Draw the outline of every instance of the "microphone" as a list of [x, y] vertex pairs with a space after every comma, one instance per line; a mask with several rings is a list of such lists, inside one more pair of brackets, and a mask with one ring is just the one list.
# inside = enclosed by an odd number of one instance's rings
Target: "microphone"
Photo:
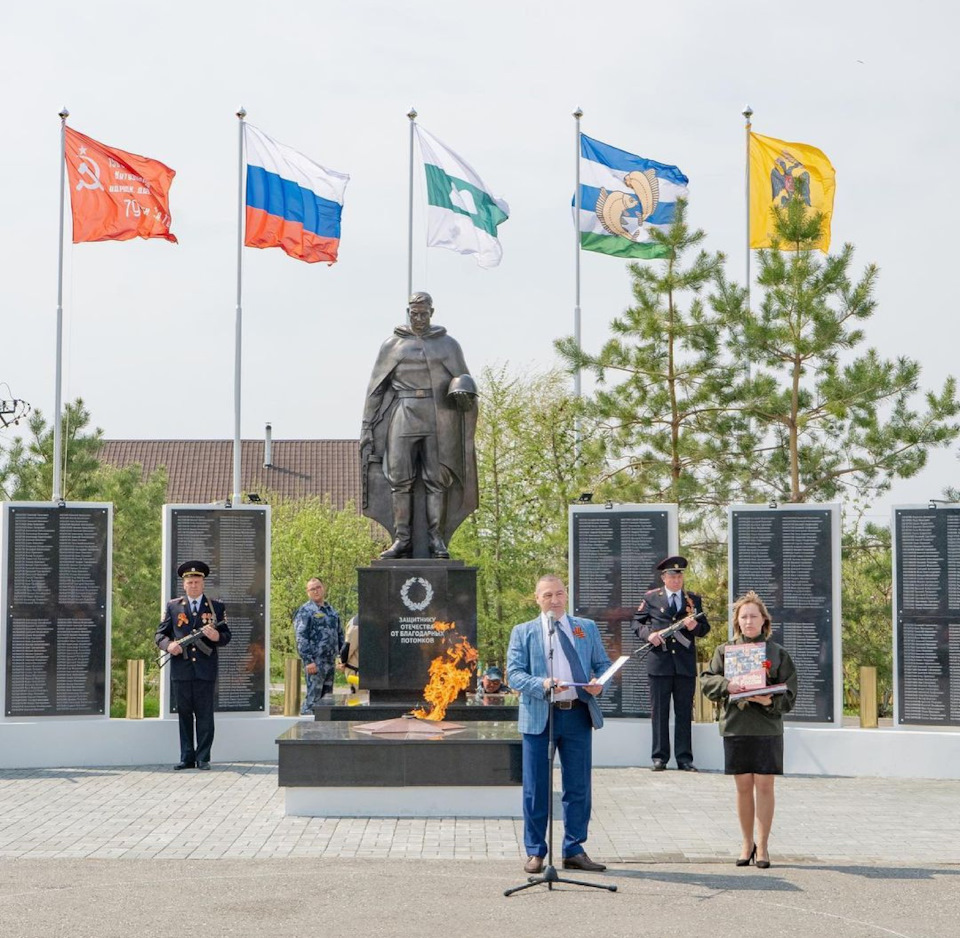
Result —
[[546, 616], [547, 616], [548, 634], [552, 636], [554, 634], [555, 628], [556, 619], [554, 613], [551, 611], [547, 611]]

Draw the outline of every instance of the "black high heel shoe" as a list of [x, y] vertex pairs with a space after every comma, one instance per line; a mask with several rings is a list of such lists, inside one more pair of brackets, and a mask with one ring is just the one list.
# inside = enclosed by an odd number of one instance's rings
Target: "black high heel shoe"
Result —
[[771, 864], [770, 865], [769, 854], [767, 859], [760, 859], [759, 856], [756, 860], [756, 867], [759, 869], [769, 869]]
[[[750, 855], [746, 858], [738, 858], [736, 861], [736, 867], [745, 867], [754, 862], [759, 866], [762, 861], [756, 861], [757, 846], [754, 842]], [[766, 861], [768, 867], [770, 861]]]

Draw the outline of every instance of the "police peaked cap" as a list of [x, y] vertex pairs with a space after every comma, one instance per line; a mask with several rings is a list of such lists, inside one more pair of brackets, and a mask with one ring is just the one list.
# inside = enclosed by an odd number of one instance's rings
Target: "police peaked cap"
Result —
[[689, 564], [686, 558], [680, 555], [667, 557], [657, 565], [656, 569], [662, 573], [682, 573]]
[[210, 573], [210, 568], [206, 563], [196, 560], [191, 560], [183, 563], [178, 567], [177, 572], [180, 577], [196, 576], [207, 577]]

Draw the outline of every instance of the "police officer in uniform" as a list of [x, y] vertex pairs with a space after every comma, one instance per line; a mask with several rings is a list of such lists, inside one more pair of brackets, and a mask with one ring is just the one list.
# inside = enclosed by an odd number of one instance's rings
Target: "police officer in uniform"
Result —
[[[687, 559], [681, 556], [671, 556], [657, 564], [664, 586], [646, 593], [634, 618], [634, 629], [640, 640], [649, 642], [652, 647], [647, 657], [651, 701], [652, 767], [654, 771], [663, 771], [670, 759], [669, 718], [671, 698], [673, 702], [675, 719], [674, 748], [678, 770], [696, 771], [693, 761], [691, 727], [697, 663], [695, 639], [706, 635], [711, 627], [703, 614], [701, 596], [683, 589], [684, 572], [688, 565]], [[684, 625], [679, 631], [665, 639], [660, 635], [661, 631], [682, 619]]]
[[[231, 635], [226, 619], [224, 603], [208, 598], [204, 593], [204, 583], [211, 570], [205, 562], [193, 560], [181, 564], [177, 571], [183, 582], [185, 595], [171, 600], [166, 605], [165, 615], [156, 632], [155, 640], [159, 648], [170, 655], [171, 685], [179, 719], [180, 761], [174, 768], [178, 770], [193, 768], [208, 770], [214, 733], [214, 693], [218, 666], [217, 649], [229, 643]], [[198, 629], [202, 632], [202, 637], [194, 644], [182, 648], [178, 641]], [[196, 742], [194, 742], [194, 723], [196, 728]]]

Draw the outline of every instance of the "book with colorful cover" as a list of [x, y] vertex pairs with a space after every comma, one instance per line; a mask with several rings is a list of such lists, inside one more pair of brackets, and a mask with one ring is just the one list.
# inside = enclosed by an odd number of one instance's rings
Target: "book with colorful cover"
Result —
[[737, 681], [744, 690], [729, 695], [729, 700], [738, 700], [756, 696], [781, 694], [787, 691], [786, 684], [767, 684], [769, 662], [766, 657], [766, 642], [740, 644], [726, 644], [724, 654], [724, 675], [728, 681]]
[[736, 681], [745, 689], [753, 689], [766, 687], [767, 681], [767, 673], [764, 663], [766, 659], [766, 642], [761, 642], [740, 644], [726, 644], [724, 654], [724, 675], [728, 681]]

